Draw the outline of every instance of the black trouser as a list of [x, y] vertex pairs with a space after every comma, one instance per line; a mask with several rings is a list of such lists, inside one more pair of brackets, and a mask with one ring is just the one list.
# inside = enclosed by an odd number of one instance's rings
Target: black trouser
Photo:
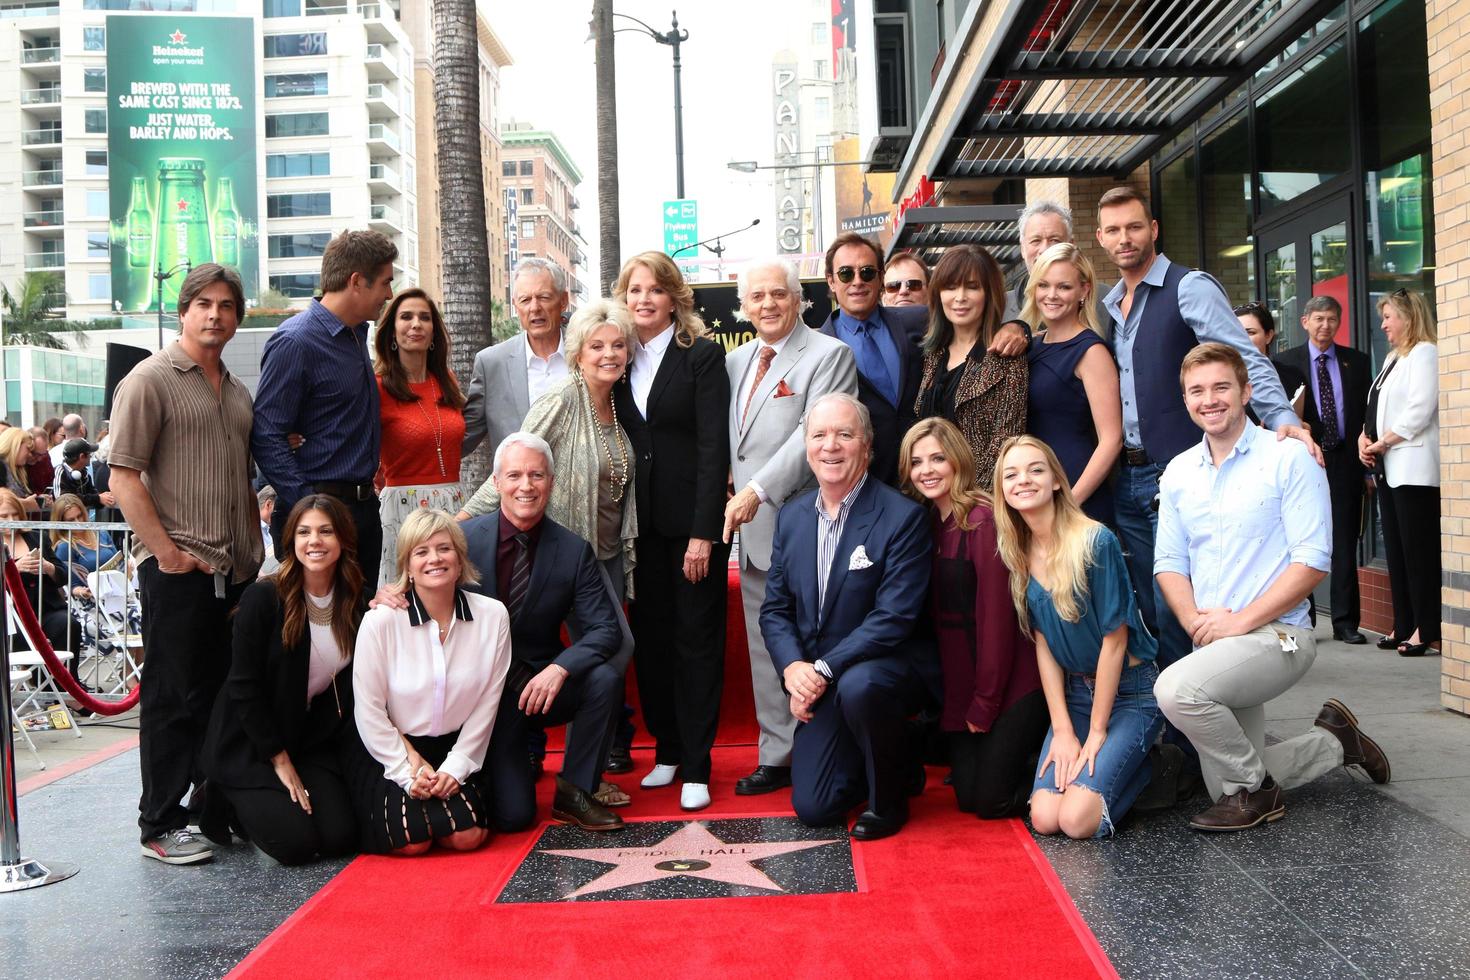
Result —
[[[369, 597], [376, 591], [381, 561], [382, 532], [379, 500], [375, 495], [363, 500], [356, 500], [341, 496], [337, 497], [352, 517], [357, 535], [357, 552], [358, 564], [363, 574], [364, 588]], [[281, 559], [284, 555], [287, 544], [284, 540], [285, 523], [291, 509], [277, 506], [272, 515], [271, 530], [277, 559]]]
[[[163, 573], [151, 556], [138, 567], [146, 677], [141, 683], [139, 728], [142, 787], [139, 822], [142, 841], [188, 825], [191, 813], [208, 822], [211, 814], [198, 757], [212, 707], [229, 669], [232, 653], [230, 613], [249, 582], [225, 586], [223, 598], [216, 596], [215, 576], [201, 572]], [[195, 787], [187, 812], [180, 803], [192, 783]]]
[[1407, 485], [1392, 488], [1382, 476], [1375, 478], [1391, 591], [1394, 617], [1393, 636], [1402, 641], [1407, 639], [1418, 629], [1420, 642], [1430, 643], [1441, 639], [1440, 487]]
[[708, 784], [711, 768], [710, 753], [715, 740], [723, 685], [729, 548], [718, 542], [712, 547], [707, 574], [699, 583], [689, 583], [682, 570], [689, 539], [646, 533], [639, 537], [635, 575], [635, 597], [629, 618], [636, 644], [635, 657], [639, 694], [646, 725], [656, 740], [656, 763], [679, 766], [681, 781]]
[[953, 785], [959, 810], [988, 819], [1024, 815], [1033, 782], [1033, 767], [1049, 726], [1049, 713], [1044, 693], [1039, 689], [1018, 700], [998, 716], [989, 731], [984, 733], [950, 732], [950, 756], [953, 773]]
[[334, 753], [328, 747], [291, 757], [293, 764], [308, 793], [313, 812], [309, 815], [291, 799], [283, 784], [267, 788], [217, 787], [234, 807], [236, 823], [259, 849], [283, 865], [303, 864], [319, 857], [334, 857], [356, 852], [358, 841], [356, 818], [345, 781], [337, 770]]
[[1332, 623], [1335, 631], [1356, 630], [1360, 623], [1360, 598], [1358, 580], [1358, 544], [1362, 523], [1362, 509], [1365, 490], [1365, 472], [1356, 455], [1356, 442], [1345, 441], [1334, 450], [1324, 452], [1333, 525], [1330, 594]]
[[488, 803], [493, 827], [502, 832], [518, 831], [534, 823], [536, 810], [534, 779], [525, 753], [529, 731], [570, 723], [561, 774], [566, 781], [592, 794], [597, 790], [622, 704], [624, 670], [613, 663], [602, 663], [577, 676], [567, 678], [548, 713], [529, 718], [518, 706], [519, 694], [507, 688], [502, 697], [485, 762], [491, 789]]

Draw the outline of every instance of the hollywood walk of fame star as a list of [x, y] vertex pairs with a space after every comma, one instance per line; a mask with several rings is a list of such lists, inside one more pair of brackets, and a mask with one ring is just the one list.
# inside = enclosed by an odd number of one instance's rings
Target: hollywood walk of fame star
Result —
[[719, 840], [699, 821], [687, 824], [657, 843], [644, 847], [620, 847], [571, 850], [545, 850], [540, 853], [617, 865], [613, 869], [563, 897], [568, 899], [680, 875], [719, 881], [777, 892], [786, 891], [749, 862], [826, 845], [837, 841], [831, 840], [731, 844]]

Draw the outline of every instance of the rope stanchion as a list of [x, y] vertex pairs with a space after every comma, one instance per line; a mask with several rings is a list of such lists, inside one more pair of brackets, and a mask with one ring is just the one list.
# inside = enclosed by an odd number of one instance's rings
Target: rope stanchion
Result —
[[[7, 627], [0, 639], [0, 669], [8, 679], [0, 689], [0, 725], [5, 726], [0, 736], [0, 894], [22, 891], [66, 880], [78, 872], [77, 866], [61, 862], [44, 862], [24, 857], [21, 853], [18, 826], [18, 795], [16, 779], [12, 722], [12, 705], [9, 680], [11, 632]], [[10, 557], [4, 541], [0, 539], [0, 558], [4, 563], [6, 588], [0, 591], [13, 591], [24, 604], [24, 589], [10, 589], [11, 573], [15, 573], [15, 582], [20, 582], [19, 573]], [[31, 610], [26, 602], [26, 612]]]
[[54, 649], [45, 634], [28, 598], [20, 571], [8, 554], [4, 563], [5, 586], [11, 597], [16, 614], [33, 650], [40, 654], [52, 676], [82, 707], [99, 715], [110, 716], [125, 713], [137, 705], [141, 687], [136, 687], [119, 701], [98, 700], [82, 687], [56, 655]]

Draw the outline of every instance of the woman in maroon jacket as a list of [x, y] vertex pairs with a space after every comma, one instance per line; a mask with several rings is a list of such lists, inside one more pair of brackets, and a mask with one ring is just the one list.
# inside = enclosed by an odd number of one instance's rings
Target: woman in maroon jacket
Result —
[[998, 556], [992, 510], [986, 494], [975, 488], [974, 461], [965, 439], [953, 424], [941, 418], [927, 418], [912, 427], [903, 440], [900, 459], [904, 491], [932, 505], [935, 547], [930, 603], [938, 640], [943, 676], [942, 729], [948, 733], [954, 788], [959, 808], [988, 819], [1022, 815], [1026, 810], [1035, 756], [1045, 736], [1049, 719], [1032, 642], [1020, 630], [1009, 590], [1008, 571]]

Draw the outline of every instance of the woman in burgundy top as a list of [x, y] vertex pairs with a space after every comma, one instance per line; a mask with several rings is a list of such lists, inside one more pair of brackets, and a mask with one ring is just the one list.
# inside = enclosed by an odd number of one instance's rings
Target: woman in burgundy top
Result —
[[975, 487], [974, 461], [960, 429], [941, 417], [921, 420], [905, 436], [901, 451], [904, 491], [931, 504], [936, 544], [931, 582], [931, 611], [938, 639], [943, 677], [942, 729], [948, 733], [954, 788], [959, 808], [988, 819], [1025, 814], [1035, 757], [1046, 734], [1049, 718], [1032, 641], [1021, 632], [1009, 591], [1008, 571], [998, 556], [992, 510], [986, 495]]

